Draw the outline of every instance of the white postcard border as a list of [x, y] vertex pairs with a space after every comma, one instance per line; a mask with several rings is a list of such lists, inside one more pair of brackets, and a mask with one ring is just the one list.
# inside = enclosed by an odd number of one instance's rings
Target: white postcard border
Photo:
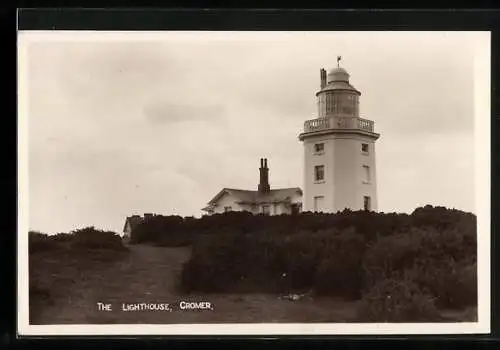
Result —
[[[27, 109], [28, 93], [26, 78], [28, 56], [26, 51], [28, 42], [40, 40], [109, 40], [110, 36], [115, 40], [157, 40], [165, 32], [115, 32], [111, 33], [82, 31], [24, 31], [18, 33], [18, 204], [18, 314], [18, 334], [22, 336], [101, 335], [365, 335], [420, 334], [485, 334], [490, 332], [490, 202], [491, 187], [490, 182], [490, 79], [491, 55], [490, 50], [491, 32], [466, 32], [475, 37], [476, 47], [474, 55], [475, 83], [475, 157], [476, 171], [475, 176], [478, 231], [478, 323], [403, 323], [399, 324], [383, 323], [361, 323], [243, 324], [218, 324], [122, 325], [30, 325], [28, 317], [28, 299], [29, 295], [28, 272], [28, 192], [28, 117], [29, 113]], [[270, 35], [270, 32], [215, 32], [207, 31], [202, 33], [198, 32], [170, 32], [181, 40], [191, 35], [205, 35], [216, 38], [229, 35]], [[271, 35], [331, 35], [331, 32], [271, 32]], [[357, 35], [365, 32], [335, 32], [335, 34]], [[413, 32], [401, 32], [402, 35]]]

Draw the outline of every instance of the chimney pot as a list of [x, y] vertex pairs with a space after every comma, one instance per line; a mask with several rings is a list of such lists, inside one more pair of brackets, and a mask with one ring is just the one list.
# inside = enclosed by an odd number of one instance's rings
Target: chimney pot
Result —
[[258, 186], [258, 191], [262, 193], [266, 193], [270, 191], [270, 187], [268, 178], [268, 174], [269, 170], [267, 166], [267, 158], [261, 158], [260, 178], [260, 182]]
[[320, 71], [320, 86], [322, 90], [326, 85], [326, 70], [323, 68], [321, 68]]

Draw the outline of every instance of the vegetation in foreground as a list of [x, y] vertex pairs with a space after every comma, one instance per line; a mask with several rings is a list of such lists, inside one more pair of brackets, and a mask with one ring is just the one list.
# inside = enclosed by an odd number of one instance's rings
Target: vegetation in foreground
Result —
[[176, 217], [154, 217], [139, 226], [132, 234], [132, 243], [148, 242], [166, 246], [172, 246], [192, 244], [192, 256], [183, 268], [180, 284], [185, 292], [222, 293], [266, 293], [270, 292], [283, 293], [308, 291], [317, 295], [359, 300], [357, 313], [359, 322], [435, 322], [444, 321], [439, 310], [468, 308], [477, 306], [477, 262], [476, 218], [473, 214], [442, 207], [425, 206], [417, 209], [411, 214], [381, 213], [348, 210], [334, 214], [303, 213], [295, 216], [257, 216], [241, 211], [197, 219]]
[[[458, 321], [474, 321], [477, 316], [477, 288], [476, 217], [472, 214], [440, 207], [426, 206], [415, 210], [411, 215], [345, 211], [337, 214], [320, 214], [304, 213], [293, 216], [256, 216], [246, 213], [231, 213], [198, 219], [175, 217], [153, 217], [132, 232], [132, 242], [174, 247], [191, 245], [192, 254], [184, 265], [178, 282], [183, 293], [236, 293], [306, 293], [316, 299], [347, 300], [356, 308], [356, 322], [437, 322], [450, 320], [443, 317], [443, 310], [468, 310]], [[110, 264], [129, 254], [118, 235], [92, 228], [87, 228], [70, 233], [50, 236], [30, 231], [30, 319], [36, 316], [36, 306], [68, 294], [75, 279], [86, 278], [88, 271], [98, 271], [106, 264]]]
[[40, 311], [44, 305], [53, 303], [59, 297], [63, 297], [68, 294], [76, 278], [84, 278], [87, 272], [100, 269], [103, 265], [111, 263], [126, 256], [128, 252], [128, 248], [124, 246], [120, 237], [113, 232], [98, 230], [93, 227], [88, 227], [68, 233], [62, 233], [51, 235], [33, 231], [29, 231], [29, 312], [30, 322], [35, 322]]

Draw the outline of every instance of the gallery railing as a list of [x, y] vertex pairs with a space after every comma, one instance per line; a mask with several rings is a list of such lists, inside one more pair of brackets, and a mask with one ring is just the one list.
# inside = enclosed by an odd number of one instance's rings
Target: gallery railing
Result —
[[374, 132], [374, 122], [370, 120], [360, 118], [350, 117], [323, 117], [325, 118], [320, 118], [309, 120], [304, 123], [304, 133], [310, 132], [326, 130], [335, 129], [356, 129], [370, 132]]

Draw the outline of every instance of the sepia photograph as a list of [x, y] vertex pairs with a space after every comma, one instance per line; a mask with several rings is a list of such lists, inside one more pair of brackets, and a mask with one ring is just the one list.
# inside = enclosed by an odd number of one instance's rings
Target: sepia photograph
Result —
[[23, 334], [363, 334], [488, 333], [490, 323], [490, 168], [490, 36], [489, 32], [361, 31], [352, 32], [192, 31], [125, 32], [115, 31], [25, 31], [18, 32], [18, 169], [19, 177], [18, 258], [18, 325]]

